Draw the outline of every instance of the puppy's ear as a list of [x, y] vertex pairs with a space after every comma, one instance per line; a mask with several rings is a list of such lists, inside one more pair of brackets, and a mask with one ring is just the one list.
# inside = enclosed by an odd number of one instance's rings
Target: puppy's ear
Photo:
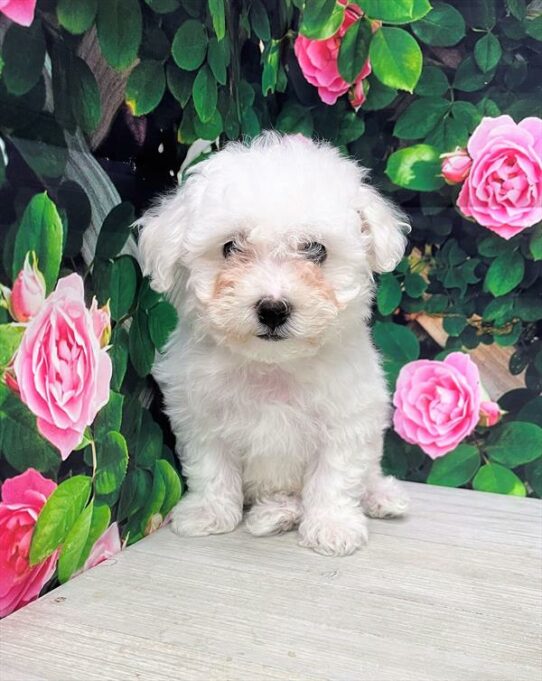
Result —
[[359, 200], [358, 209], [362, 222], [362, 233], [366, 236], [369, 254], [369, 263], [372, 271], [379, 273], [392, 271], [400, 261], [404, 253], [407, 241], [405, 235], [411, 230], [407, 217], [396, 207], [375, 189], [367, 184], [362, 184], [359, 190]]
[[162, 197], [152, 207], [147, 210], [134, 226], [139, 229], [139, 260], [144, 274], [149, 276], [153, 287], [156, 291], [164, 293], [171, 291], [176, 281], [175, 272], [179, 264], [183, 239], [186, 231], [187, 209], [184, 203], [184, 192], [179, 189]]

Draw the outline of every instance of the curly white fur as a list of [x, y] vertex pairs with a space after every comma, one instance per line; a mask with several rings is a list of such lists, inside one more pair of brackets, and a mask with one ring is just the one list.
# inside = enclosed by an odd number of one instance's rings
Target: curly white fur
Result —
[[[326, 555], [347, 555], [359, 548], [367, 539], [366, 514], [378, 517], [401, 515], [408, 504], [396, 481], [381, 474], [382, 439], [389, 415], [387, 387], [367, 326], [374, 286], [372, 273], [392, 270], [404, 253], [406, 219], [366, 182], [366, 171], [327, 144], [267, 132], [249, 145], [231, 144], [194, 168], [180, 189], [160, 201], [141, 218], [140, 250], [143, 267], [157, 290], [164, 292], [177, 308], [181, 321], [155, 365], [154, 374], [165, 395], [165, 407], [172, 424], [189, 491], [174, 511], [172, 528], [181, 535], [202, 535], [232, 531], [242, 520], [244, 506], [250, 506], [246, 516], [246, 528], [258, 537], [299, 527], [300, 544]], [[293, 314], [281, 330], [281, 342], [264, 339], [255, 306], [263, 298], [288, 300]], [[327, 248], [327, 259], [321, 265], [308, 260], [302, 244], [320, 242]], [[224, 258], [223, 245], [235, 240], [235, 252]]]

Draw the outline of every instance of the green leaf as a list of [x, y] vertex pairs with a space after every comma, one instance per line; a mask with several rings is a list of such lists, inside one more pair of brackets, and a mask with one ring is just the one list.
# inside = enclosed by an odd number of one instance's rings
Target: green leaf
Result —
[[155, 12], [161, 14], [167, 14], [179, 9], [180, 4], [179, 0], [145, 0], [146, 4]]
[[177, 472], [167, 460], [163, 459], [156, 460], [155, 473], [159, 472], [164, 482], [166, 493], [160, 509], [160, 513], [164, 518], [170, 512], [180, 499], [182, 490], [180, 477]]
[[441, 97], [449, 88], [449, 82], [444, 72], [439, 68], [435, 66], [425, 64], [423, 67], [422, 73], [414, 91], [417, 94], [424, 97]]
[[268, 42], [271, 38], [271, 33], [268, 15], [266, 9], [260, 0], [253, 0], [249, 14], [251, 25], [257, 37], [264, 42]]
[[125, 100], [133, 116], [142, 116], [147, 114], [154, 110], [160, 103], [165, 91], [166, 84], [163, 64], [159, 61], [149, 59], [141, 61], [131, 73], [126, 84]]
[[425, 142], [433, 146], [441, 152], [447, 152], [458, 147], [465, 147], [468, 141], [469, 136], [467, 127], [460, 121], [450, 117], [446, 117], [427, 135]]
[[200, 120], [204, 123], [208, 122], [216, 111], [217, 103], [217, 84], [208, 66], [204, 65], [200, 69], [194, 81], [193, 86], [192, 94], [195, 110]]
[[278, 116], [277, 123], [277, 128], [279, 131], [291, 134], [300, 133], [310, 138], [313, 131], [313, 120], [311, 111], [301, 105], [289, 101], [285, 105]]
[[473, 92], [484, 88], [490, 83], [494, 76], [494, 70], [483, 73], [477, 66], [473, 57], [467, 56], [461, 63], [457, 69], [454, 80], [454, 88], [467, 92]]
[[542, 260], [542, 225], [538, 225], [534, 230], [530, 238], [529, 245], [529, 249], [532, 256], [535, 261], [539, 261]]
[[407, 295], [413, 298], [417, 298], [421, 297], [426, 290], [428, 286], [428, 284], [422, 276], [416, 273], [412, 272], [408, 272], [405, 276], [404, 284]]
[[129, 333], [129, 356], [134, 367], [139, 376], [144, 377], [149, 374], [154, 361], [155, 349], [149, 332], [147, 315], [143, 311], [137, 310], [133, 318]]
[[98, 4], [98, 0], [58, 0], [56, 11], [57, 17], [59, 24], [69, 32], [75, 35], [79, 35], [84, 33], [92, 26], [97, 12]]
[[9, 324], [0, 324], [0, 372], [6, 368], [10, 362], [19, 346], [26, 328], [26, 325], [15, 323], [11, 323]]
[[227, 81], [227, 67], [229, 60], [229, 44], [226, 39], [218, 42], [216, 38], [212, 38], [209, 43], [207, 57], [207, 61], [214, 77], [220, 84], [225, 85]]
[[511, 291], [522, 281], [524, 273], [524, 259], [518, 251], [514, 251], [511, 253], [506, 253], [499, 256], [492, 262], [486, 274], [484, 282], [484, 289], [488, 291], [497, 297], [507, 294]]
[[117, 520], [123, 521], [132, 516], [142, 509], [152, 490], [152, 481], [151, 474], [147, 471], [137, 468], [134, 470], [129, 471], [123, 484], [117, 511]]
[[370, 59], [375, 76], [385, 85], [412, 93], [421, 75], [423, 56], [419, 46], [415, 39], [403, 29], [397, 28], [383, 27], [375, 33], [370, 46]]
[[122, 384], [126, 372], [128, 356], [128, 333], [123, 327], [117, 325], [113, 332], [111, 340], [111, 347], [108, 351], [112, 362], [113, 368], [111, 383], [112, 390], [120, 391]]
[[84, 60], [75, 57], [72, 62], [69, 78], [69, 95], [75, 120], [83, 132], [89, 134], [97, 128], [101, 118], [101, 106], [99, 89], [95, 78], [92, 72]]
[[354, 111], [349, 111], [341, 118], [339, 123], [340, 127], [337, 133], [336, 141], [337, 145], [346, 145], [360, 138], [363, 134], [365, 130], [365, 120]]
[[372, 19], [378, 19], [384, 22], [394, 24], [402, 24], [411, 22], [420, 19], [424, 16], [431, 10], [431, 6], [428, 0], [364, 0], [359, 3], [365, 13]]
[[329, 38], [337, 32], [343, 21], [344, 17], [345, 7], [334, 0], [312, 0], [306, 3], [303, 11], [301, 24], [299, 30], [300, 34], [308, 38], [315, 40], [323, 40]]
[[408, 328], [404, 326], [390, 322], [376, 322], [373, 331], [373, 337], [376, 345], [382, 351], [386, 358], [398, 363], [405, 364], [418, 358], [420, 351], [419, 341], [413, 332]]
[[37, 432], [35, 421], [35, 417], [30, 411], [4, 384], [0, 382], [0, 450], [10, 466], [20, 473], [32, 467], [43, 473], [56, 472], [60, 464], [60, 458], [58, 452], [43, 438]]
[[96, 471], [95, 484], [96, 493], [100, 495], [105, 495], [110, 494], [119, 488], [123, 481], [126, 473], [128, 462], [128, 451], [125, 439], [119, 432], [111, 431], [104, 436], [96, 445], [97, 467]]
[[13, 257], [12, 275], [14, 280], [23, 267], [25, 257], [28, 252], [34, 251], [38, 259], [38, 266], [44, 277], [48, 294], [54, 288], [59, 272], [62, 255], [63, 241], [63, 226], [55, 204], [49, 197], [46, 192], [34, 195], [28, 204], [23, 214], [16, 236]]
[[514, 311], [517, 316], [524, 321], [529, 322], [536, 322], [542, 319], [542, 297], [534, 295], [530, 295], [527, 293], [523, 293], [515, 300], [514, 307]]
[[502, 56], [502, 49], [498, 38], [490, 33], [488, 33], [478, 40], [474, 48], [474, 56], [476, 63], [483, 73], [491, 70], [497, 66]]
[[390, 429], [385, 435], [384, 450], [382, 461], [382, 469], [385, 475], [393, 475], [400, 479], [405, 479], [408, 469], [408, 462], [406, 454], [406, 448], [410, 446], [402, 440]]
[[262, 72], [262, 92], [264, 97], [274, 92], [277, 85], [280, 63], [280, 41], [272, 39], [266, 47], [262, 56], [263, 69]]
[[524, 28], [527, 35], [540, 42], [542, 42], [542, 14], [537, 14], [539, 15], [532, 19], [525, 19], [522, 24]]
[[39, 82], [44, 64], [46, 45], [40, 21], [35, 21], [28, 29], [14, 23], [10, 25], [4, 37], [1, 57], [4, 62], [2, 73], [2, 78], [9, 92], [17, 96], [25, 95]]
[[482, 114], [478, 108], [471, 103], [466, 101], [455, 101], [452, 105], [452, 114], [453, 118], [464, 126], [469, 133], [473, 132], [474, 130], [482, 120]]
[[464, 18], [457, 9], [448, 3], [440, 2], [435, 2], [431, 11], [422, 19], [412, 24], [412, 29], [416, 36], [423, 42], [432, 46], [446, 47], [456, 45], [465, 35], [466, 30]]
[[166, 483], [157, 462], [156, 461], [153, 473], [153, 482], [150, 495], [142, 511], [137, 517], [139, 521], [139, 525], [140, 531], [144, 534], [148, 534], [148, 524], [155, 515], [159, 513], [161, 508], [165, 501], [167, 492]]
[[[179, 69], [173, 64], [168, 64], [166, 70], [168, 87], [173, 96], [174, 96], [181, 105], [184, 109], [192, 96], [192, 88], [194, 79], [194, 75], [190, 72]], [[211, 53], [211, 44], [210, 47], [209, 58]], [[211, 64], [211, 68], [213, 71], [213, 67]]]
[[162, 301], [149, 310], [148, 315], [148, 323], [150, 336], [155, 346], [158, 350], [162, 350], [167, 341], [170, 334], [176, 326], [178, 321], [176, 309], [170, 303]]
[[120, 253], [131, 232], [131, 226], [135, 219], [134, 207], [131, 202], [125, 201], [114, 207], [108, 214], [103, 223], [98, 239], [96, 247], [96, 256], [102, 258], [112, 258]]
[[536, 495], [540, 498], [542, 498], [542, 458], [540, 458], [526, 466], [525, 473], [526, 479]]
[[117, 258], [111, 263], [109, 292], [111, 316], [113, 320], [117, 321], [127, 314], [131, 308], [134, 301], [137, 287], [137, 273], [133, 258], [131, 256], [125, 255]]
[[519, 421], [531, 422], [541, 427], [542, 427], [542, 396], [538, 396], [524, 404], [515, 416], [516, 420]]
[[498, 427], [494, 427], [491, 432], [486, 447], [487, 453], [492, 461], [513, 468], [530, 462], [542, 455], [542, 428], [533, 423], [521, 422], [508, 422]]
[[109, 400], [107, 404], [99, 411], [94, 421], [93, 428], [95, 439], [99, 441], [105, 438], [108, 433], [112, 431], [119, 431], [121, 428], [124, 397], [122, 394], [110, 390]]
[[425, 137], [443, 118], [450, 109], [451, 104], [449, 100], [432, 97], [424, 97], [414, 101], [401, 115], [396, 122], [393, 133], [397, 137], [404, 139], [417, 139]]
[[402, 296], [401, 288], [397, 279], [391, 272], [380, 275], [376, 298], [378, 311], [383, 315], [390, 315], [399, 306]]
[[455, 316], [447, 316], [444, 318], [443, 325], [444, 330], [452, 337], [458, 337], [466, 327], [468, 322], [465, 316], [461, 315]]
[[452, 487], [458, 487], [469, 482], [478, 470], [480, 466], [480, 455], [476, 447], [466, 444], [461, 444], [451, 452], [433, 462], [427, 481], [430, 484]]
[[500, 237], [495, 235], [490, 235], [481, 240], [478, 244], [478, 251], [480, 255], [490, 258], [494, 258], [509, 252], [510, 249], [509, 242]]
[[31, 124], [26, 127], [18, 129], [11, 137], [25, 161], [36, 174], [48, 178], [58, 178], [63, 174], [68, 157], [68, 153], [64, 133], [52, 116], [46, 113], [42, 113], [39, 120], [39, 124]]
[[221, 40], [224, 38], [226, 29], [225, 22], [225, 13], [224, 0], [208, 0], [208, 6], [212, 18], [213, 28], [218, 39]]
[[55, 489], [42, 508], [39, 515], [33, 532], [29, 555], [30, 566], [36, 565], [44, 560], [49, 556], [64, 542], [70, 531], [86, 505], [90, 496], [91, 488], [91, 477], [78, 475], [65, 480]]
[[486, 464], [481, 467], [473, 480], [473, 488], [480, 491], [519, 496], [526, 496], [526, 491], [524, 485], [521, 481], [513, 472], [506, 468], [497, 464]]
[[134, 448], [136, 464], [140, 467], [152, 470], [156, 461], [161, 454], [163, 445], [163, 439], [162, 432], [159, 426], [153, 419], [149, 411], [143, 409], [140, 413], [140, 417], [139, 428], [137, 432], [136, 443]]
[[172, 45], [172, 55], [175, 62], [180, 68], [189, 71], [193, 71], [199, 68], [204, 61], [207, 49], [208, 41], [207, 34], [203, 25], [200, 21], [190, 19], [184, 22], [176, 32]]
[[397, 91], [382, 84], [380, 81], [373, 77], [369, 77], [367, 81], [369, 85], [369, 89], [366, 100], [363, 106], [363, 111], [371, 111], [380, 110], [389, 106], [397, 97]]
[[92, 517], [94, 504], [92, 500], [89, 504], [82, 512], [74, 523], [65, 540], [61, 550], [57, 566], [58, 572], [58, 579], [61, 584], [66, 582], [77, 569], [88, 539]]
[[223, 130], [224, 124], [219, 110], [215, 109], [210, 119], [204, 123], [196, 116], [194, 120], [194, 128], [196, 133], [199, 138], [207, 140], [216, 140]]
[[142, 37], [142, 18], [139, 0], [99, 0], [97, 20], [97, 33], [102, 54], [110, 66], [118, 70], [125, 69], [132, 65], [137, 56]]
[[433, 191], [441, 187], [444, 183], [441, 173], [441, 165], [440, 152], [435, 148], [426, 144], [419, 144], [395, 151], [387, 160], [386, 173], [390, 180], [399, 186], [418, 191]]
[[369, 48], [373, 34], [370, 22], [365, 19], [361, 19], [354, 22], [348, 29], [344, 35], [340, 45], [338, 59], [338, 68], [340, 74], [346, 82], [353, 83], [362, 70], [367, 60], [369, 52]]
[[111, 511], [107, 505], [98, 502], [93, 504], [93, 510], [91, 518], [89, 530], [86, 542], [80, 555], [78, 564], [76, 569], [82, 568], [90, 553], [95, 543], [105, 531], [109, 525], [111, 517]]

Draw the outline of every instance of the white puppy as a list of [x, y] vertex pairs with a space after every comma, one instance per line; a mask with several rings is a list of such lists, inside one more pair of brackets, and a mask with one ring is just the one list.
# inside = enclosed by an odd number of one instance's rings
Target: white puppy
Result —
[[391, 271], [404, 254], [406, 219], [365, 182], [366, 172], [329, 145], [302, 138], [266, 133], [248, 145], [233, 143], [195, 167], [179, 190], [163, 199], [141, 218], [140, 248], [143, 266], [155, 289], [165, 293], [178, 310], [180, 320], [153, 372], [162, 388], [189, 491], [174, 510], [172, 527], [179, 535], [192, 536], [231, 532], [242, 520], [244, 506], [250, 507], [245, 516], [247, 530], [258, 537], [299, 527], [300, 544], [327, 555], [349, 555], [367, 540], [367, 517], [397, 516], [405, 512], [408, 502], [394, 479], [381, 476], [383, 432], [388, 424], [389, 402], [385, 381], [368, 327], [374, 286], [372, 273]]

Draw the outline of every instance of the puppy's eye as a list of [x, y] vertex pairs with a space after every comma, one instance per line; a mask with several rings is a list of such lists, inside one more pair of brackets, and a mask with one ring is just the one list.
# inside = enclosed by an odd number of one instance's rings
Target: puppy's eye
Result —
[[233, 241], [229, 241], [223, 245], [223, 249], [222, 250], [224, 258], [228, 258], [232, 254], [241, 250], [239, 246], [236, 242], [232, 240]]
[[325, 260], [327, 256], [327, 252], [326, 247], [322, 244], [318, 242], [307, 242], [301, 246], [301, 250], [305, 257], [313, 262], [318, 264], [322, 264]]

